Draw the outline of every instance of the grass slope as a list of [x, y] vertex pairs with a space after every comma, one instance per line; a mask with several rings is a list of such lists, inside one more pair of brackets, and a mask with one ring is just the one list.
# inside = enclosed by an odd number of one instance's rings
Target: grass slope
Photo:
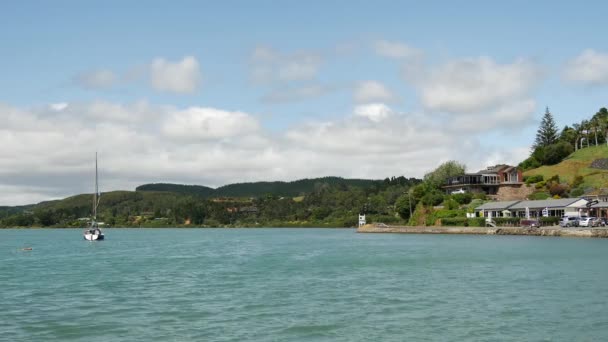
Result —
[[608, 146], [604, 145], [600, 146], [594, 146], [582, 149], [573, 153], [560, 163], [552, 166], [544, 166], [524, 172], [524, 176], [541, 175], [546, 179], [558, 174], [561, 181], [571, 183], [576, 176], [583, 176], [584, 181], [582, 186], [596, 188], [604, 188], [608, 187], [608, 170], [593, 169], [589, 167], [593, 161], [597, 159], [608, 158]]

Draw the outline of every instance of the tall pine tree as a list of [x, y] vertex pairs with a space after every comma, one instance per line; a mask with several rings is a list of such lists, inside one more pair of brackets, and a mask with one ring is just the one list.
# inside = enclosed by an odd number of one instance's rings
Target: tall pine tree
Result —
[[556, 124], [551, 113], [550, 112], [548, 107], [546, 107], [546, 111], [543, 117], [540, 125], [537, 131], [535, 142], [533, 146], [534, 149], [541, 147], [545, 147], [553, 144], [557, 142], [558, 138], [558, 129]]

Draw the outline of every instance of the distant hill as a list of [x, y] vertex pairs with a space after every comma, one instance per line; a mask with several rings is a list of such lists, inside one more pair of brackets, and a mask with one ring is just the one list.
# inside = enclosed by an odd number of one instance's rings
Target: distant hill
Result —
[[318, 187], [323, 185], [365, 188], [369, 188], [380, 185], [384, 181], [378, 180], [352, 179], [346, 179], [339, 177], [321, 177], [323, 178], [305, 179], [289, 182], [276, 181], [272, 182], [258, 182], [229, 184], [215, 189], [209, 187], [196, 185], [185, 185], [161, 183], [140, 185], [135, 191], [155, 191], [181, 193], [196, 195], [206, 198], [215, 197], [260, 197], [269, 194], [285, 197], [293, 197], [312, 192]]
[[137, 187], [135, 191], [142, 192], [148, 191], [167, 192], [171, 192], [184, 194], [195, 195], [207, 198], [213, 196], [216, 191], [215, 189], [209, 187], [198, 185], [187, 185], [164, 183], [154, 183], [150, 184], [145, 184]]
[[544, 166], [524, 172], [524, 176], [541, 175], [546, 179], [555, 175], [559, 176], [562, 182], [572, 183], [577, 176], [583, 176], [583, 181], [582, 186], [590, 188], [604, 188], [608, 187], [608, 169], [600, 167], [605, 167], [606, 163], [602, 162], [608, 157], [608, 146], [602, 145], [584, 148], [573, 153], [558, 164], [549, 166]]

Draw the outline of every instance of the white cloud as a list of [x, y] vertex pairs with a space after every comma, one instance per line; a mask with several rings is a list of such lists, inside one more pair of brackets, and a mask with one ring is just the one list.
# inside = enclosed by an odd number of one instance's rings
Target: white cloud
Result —
[[284, 54], [274, 50], [269, 47], [259, 46], [254, 49], [251, 55], [251, 78], [255, 83], [262, 84], [271, 84], [277, 82], [309, 81], [316, 77], [323, 62], [322, 58], [319, 54], [311, 52], [299, 52], [291, 54]]
[[394, 113], [391, 108], [386, 105], [382, 103], [374, 103], [372, 104], [360, 105], [354, 108], [354, 116], [364, 117], [374, 122], [378, 122], [382, 121], [386, 119]]
[[522, 60], [518, 60], [510, 64], [498, 64], [488, 57], [480, 57], [453, 61], [440, 66], [428, 72], [425, 78], [418, 80], [418, 86], [423, 105], [430, 110], [441, 111], [453, 113], [466, 113], [493, 110], [502, 105], [526, 97], [540, 81], [542, 75], [539, 68], [533, 64]]
[[256, 133], [259, 129], [259, 125], [256, 119], [247, 113], [241, 112], [232, 112], [211, 108], [192, 107], [185, 110], [171, 112], [168, 116], [162, 128], [164, 133], [168, 136], [176, 139], [199, 140], [226, 138]]
[[150, 79], [152, 87], [156, 90], [177, 93], [191, 93], [195, 91], [199, 88], [201, 80], [201, 74], [198, 61], [193, 56], [186, 56], [181, 61], [171, 62], [161, 58], [157, 58], [150, 64]]
[[118, 80], [117, 75], [113, 72], [109, 70], [96, 70], [87, 72], [81, 74], [76, 77], [76, 82], [81, 86], [88, 89], [102, 89], [109, 88], [116, 84]]
[[14, 205], [90, 192], [94, 152], [99, 150], [101, 191], [128, 189], [147, 182], [170, 182], [216, 186], [236, 182], [269, 180], [290, 180], [331, 175], [365, 178], [382, 178], [393, 175], [422, 176], [443, 161], [456, 159], [467, 164], [492, 156], [496, 149], [508, 157], [509, 149], [482, 148], [474, 133], [447, 129], [454, 123], [420, 113], [401, 113], [382, 104], [370, 104], [356, 107], [353, 114], [340, 119], [323, 122], [314, 121], [296, 125], [283, 132], [272, 133], [264, 129], [254, 115], [244, 112], [202, 107], [176, 108], [172, 106], [157, 106], [141, 102], [129, 104], [96, 101], [88, 103], [71, 103], [60, 112], [47, 106], [31, 109], [0, 105], [0, 146], [0, 196], [0, 205]]
[[422, 50], [412, 47], [404, 43], [398, 42], [393, 42], [385, 40], [379, 40], [374, 43], [374, 50], [378, 55], [390, 58], [398, 59], [421, 58], [423, 54]]
[[377, 81], [370, 80], [366, 81], [358, 82], [355, 88], [354, 93], [354, 100], [358, 103], [381, 102], [391, 102], [395, 101], [397, 97], [382, 83]]
[[521, 129], [530, 125], [533, 123], [532, 119], [537, 109], [537, 105], [535, 101], [530, 99], [524, 99], [508, 103], [488, 111], [476, 113], [461, 114], [449, 117], [448, 120], [449, 124], [447, 130], [451, 132], [469, 133], [499, 130], [513, 130], [515, 127]]
[[592, 49], [587, 49], [575, 58], [568, 62], [563, 73], [564, 78], [569, 81], [593, 85], [608, 85], [608, 53], [599, 52]]
[[49, 105], [52, 110], [57, 111], [61, 111], [68, 107], [68, 103], [62, 102], [60, 103], [54, 103]]
[[318, 97], [334, 91], [336, 88], [324, 86], [319, 84], [312, 84], [308, 85], [288, 86], [274, 88], [268, 93], [261, 97], [261, 101], [268, 103], [282, 103], [300, 101]]

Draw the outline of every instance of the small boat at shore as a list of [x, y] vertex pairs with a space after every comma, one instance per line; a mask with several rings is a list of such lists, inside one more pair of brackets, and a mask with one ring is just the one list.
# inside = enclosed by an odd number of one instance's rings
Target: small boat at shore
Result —
[[95, 159], [95, 191], [93, 195], [93, 215], [89, 227], [85, 230], [83, 234], [83, 238], [88, 241], [95, 241], [104, 240], [105, 237], [97, 221], [97, 210], [99, 203], [100, 198], [100, 194], [98, 188], [98, 177], [97, 156], [96, 152]]

